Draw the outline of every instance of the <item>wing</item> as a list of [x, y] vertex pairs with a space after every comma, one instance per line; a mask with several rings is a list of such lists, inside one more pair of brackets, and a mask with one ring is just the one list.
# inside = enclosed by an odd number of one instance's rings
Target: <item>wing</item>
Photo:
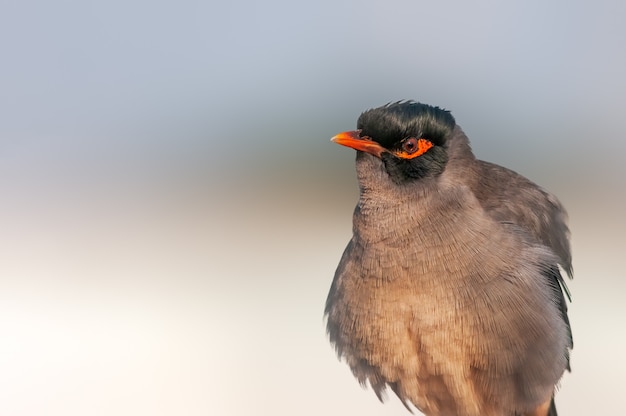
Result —
[[[501, 222], [514, 224], [542, 244], [550, 248], [559, 257], [561, 265], [571, 279], [573, 273], [566, 211], [556, 197], [550, 194], [529, 180], [513, 171], [491, 163], [477, 160], [477, 170], [469, 181], [470, 187], [484, 209], [495, 219]], [[544, 276], [553, 293], [554, 298], [560, 309], [563, 319], [567, 326], [569, 338], [569, 349], [573, 348], [573, 341], [564, 293], [571, 302], [570, 293], [556, 263], [551, 269], [545, 271]], [[568, 353], [568, 370], [569, 368], [569, 351]]]
[[[494, 164], [482, 161], [477, 161], [477, 170], [474, 181], [470, 181], [470, 187], [485, 210], [494, 218], [502, 222], [512, 222], [543, 244], [549, 247], [560, 259], [560, 264], [571, 278], [573, 273], [569, 240], [569, 230], [567, 224], [567, 213], [557, 198], [547, 192], [540, 187], [524, 177], [510, 170]], [[565, 292], [569, 298], [569, 293], [564, 285]]]
[[558, 267], [556, 266], [544, 272], [552, 292], [555, 300], [560, 308], [562, 318], [565, 323], [567, 328], [569, 348], [567, 352], [567, 369], [570, 370], [569, 356], [569, 352], [573, 347], [573, 338], [570, 324], [567, 312], [568, 310], [567, 304], [564, 297], [563, 290], [570, 297]]

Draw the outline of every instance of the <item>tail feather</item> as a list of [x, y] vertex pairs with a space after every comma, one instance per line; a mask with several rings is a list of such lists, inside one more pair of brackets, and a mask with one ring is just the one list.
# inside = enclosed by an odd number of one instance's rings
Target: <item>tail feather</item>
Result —
[[554, 397], [552, 397], [548, 406], [546, 406], [548, 402], [545, 402], [533, 410], [529, 412], [521, 414], [515, 412], [515, 416], [558, 416], [554, 400]]
[[551, 400], [551, 401], [547, 416], [558, 416], [555, 404], [554, 397]]

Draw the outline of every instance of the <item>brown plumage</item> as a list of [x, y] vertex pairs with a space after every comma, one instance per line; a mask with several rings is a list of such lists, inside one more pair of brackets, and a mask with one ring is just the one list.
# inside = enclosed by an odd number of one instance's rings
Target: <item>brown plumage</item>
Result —
[[558, 264], [570, 275], [572, 270], [565, 211], [557, 199], [527, 179], [507, 169], [475, 159], [466, 136], [447, 111], [414, 102], [399, 102], [364, 112], [359, 119], [357, 131], [343, 133], [332, 139], [338, 143], [357, 149], [357, 172], [361, 194], [354, 215], [354, 232], [337, 269], [326, 304], [327, 328], [331, 341], [362, 384], [368, 382], [379, 398], [388, 386], [410, 410], [410, 403], [429, 416], [477, 416], [556, 415], [553, 399], [555, 386], [569, 365], [569, 352], [573, 345]]

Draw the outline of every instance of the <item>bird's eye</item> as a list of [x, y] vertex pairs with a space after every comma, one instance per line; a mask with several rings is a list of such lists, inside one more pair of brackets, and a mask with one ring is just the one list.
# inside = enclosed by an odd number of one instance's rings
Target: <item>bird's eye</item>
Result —
[[423, 154], [435, 145], [427, 139], [421, 138], [410, 137], [401, 142], [401, 149], [395, 151], [396, 156], [405, 159], [412, 159], [417, 157]]
[[408, 154], [412, 154], [417, 151], [419, 147], [417, 138], [412, 137], [407, 139], [402, 143], [402, 149]]

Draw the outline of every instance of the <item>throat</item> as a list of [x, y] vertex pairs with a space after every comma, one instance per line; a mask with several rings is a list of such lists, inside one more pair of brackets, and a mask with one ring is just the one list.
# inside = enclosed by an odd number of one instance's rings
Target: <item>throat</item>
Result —
[[390, 186], [373, 188], [361, 187], [359, 201], [355, 209], [353, 220], [355, 234], [369, 242], [382, 241], [391, 241], [404, 238], [408, 234], [419, 233], [419, 229], [430, 222], [435, 212], [441, 209], [437, 206], [440, 199], [436, 189], [436, 178], [429, 178], [409, 185], [402, 185], [390, 184]]

